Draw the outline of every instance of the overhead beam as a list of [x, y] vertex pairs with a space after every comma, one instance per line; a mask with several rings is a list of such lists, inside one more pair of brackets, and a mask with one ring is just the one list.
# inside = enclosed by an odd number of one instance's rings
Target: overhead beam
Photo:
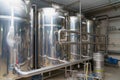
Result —
[[80, 0], [73, 2], [63, 7], [69, 7], [73, 6], [77, 4], [79, 4]]
[[39, 0], [49, 4], [53, 4], [54, 3], [59, 5], [64, 6], [64, 4], [61, 4], [56, 2], [52, 0]]

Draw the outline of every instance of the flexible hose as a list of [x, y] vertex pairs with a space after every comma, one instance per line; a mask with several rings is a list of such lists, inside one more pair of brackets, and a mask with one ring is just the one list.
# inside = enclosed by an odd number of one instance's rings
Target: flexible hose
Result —
[[86, 63], [87, 67], [86, 65], [86, 80], [88, 80], [88, 63]]

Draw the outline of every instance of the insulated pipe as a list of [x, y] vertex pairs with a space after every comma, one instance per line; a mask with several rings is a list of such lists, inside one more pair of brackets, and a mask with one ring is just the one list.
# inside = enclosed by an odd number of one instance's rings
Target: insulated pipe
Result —
[[[29, 71], [23, 71], [17, 67], [15, 66], [14, 68], [17, 73], [22, 77], [27, 77], [36, 75], [41, 74], [47, 71], [44, 71], [50, 69], [46, 67], [46, 68], [37, 69]], [[50, 66], [50, 68], [51, 68], [51, 67]]]
[[19, 76], [22, 77], [27, 77], [36, 75], [45, 73], [46, 72], [47, 72], [58, 69], [72, 65], [74, 65], [80, 63], [84, 63], [82, 62], [87, 61], [93, 59], [90, 57], [89, 58], [75, 61], [71, 62], [68, 62], [54, 66], [46, 67], [39, 69], [37, 69], [29, 71], [23, 71], [16, 66], [15, 64], [14, 69], [16, 72], [16, 74], [17, 72]]
[[[22, 77], [29, 77], [29, 76], [34, 76], [35, 75], [41, 74], [44, 73], [44, 72], [46, 69], [50, 69], [46, 67], [46, 68], [40, 68], [40, 69], [31, 70], [31, 71], [23, 71], [19, 68], [17, 66], [14, 67], [15, 70], [18, 74], [21, 75]], [[67, 63], [67, 61], [63, 61], [63, 60], [58, 60], [62, 62]], [[54, 67], [54, 66], [53, 67]], [[51, 68], [51, 67], [50, 68]]]

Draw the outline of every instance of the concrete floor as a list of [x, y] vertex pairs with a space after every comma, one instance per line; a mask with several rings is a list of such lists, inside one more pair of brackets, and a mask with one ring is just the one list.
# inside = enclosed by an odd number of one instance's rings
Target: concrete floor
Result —
[[119, 68], [115, 67], [108, 67], [106, 68], [105, 69], [106, 72], [105, 73], [105, 80], [120, 80], [120, 66]]
[[[116, 67], [106, 67], [105, 70], [105, 79], [103, 80], [120, 80], [120, 68]], [[62, 74], [60, 75], [58, 75], [58, 76], [47, 79], [45, 80], [75, 80], [77, 79], [69, 78], [64, 78], [64, 75]]]

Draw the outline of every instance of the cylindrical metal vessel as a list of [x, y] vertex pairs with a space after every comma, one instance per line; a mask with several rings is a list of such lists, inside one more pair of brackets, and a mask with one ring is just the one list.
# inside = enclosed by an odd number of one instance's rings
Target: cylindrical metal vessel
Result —
[[59, 30], [63, 27], [63, 23], [64, 19], [63, 13], [60, 12], [53, 8], [43, 8], [39, 10], [38, 17], [39, 18], [38, 21], [39, 19], [38, 25], [39, 23], [38, 36], [38, 42], [39, 40], [38, 44], [39, 54], [40, 58], [39, 56], [39, 61], [40, 65], [46, 66], [58, 64], [60, 63], [59, 59], [60, 61], [63, 57], [62, 58], [61, 47], [58, 43], [57, 40], [58, 42], [58, 32], [57, 34], [58, 30]]
[[93, 41], [93, 21], [92, 20], [88, 20], [86, 21], [87, 25], [87, 33], [90, 33], [87, 35], [87, 39], [88, 43], [91, 43], [87, 45], [87, 54], [90, 56], [94, 55], [93, 54], [93, 43], [92, 45]]
[[[70, 42], [74, 42], [77, 44], [71, 44], [70, 47], [70, 61], [73, 61], [81, 59], [80, 58], [80, 48], [79, 45], [81, 45], [76, 43], [81, 42], [79, 40], [80, 36], [79, 38], [80, 35], [76, 33], [70, 33]], [[76, 16], [70, 16], [69, 22], [69, 26], [68, 29], [70, 30], [79, 32], [80, 30], [79, 18]]]
[[94, 73], [98, 76], [96, 77], [103, 78], [104, 76], [104, 53], [102, 52], [98, 52], [93, 54], [94, 66]]
[[30, 49], [30, 32], [29, 34], [30, 27], [29, 16], [27, 7], [24, 1], [22, 0], [10, 0], [4, 1], [6, 0], [0, 0], [0, 79], [1, 77], [5, 77], [7, 76], [9, 71], [12, 71], [15, 64], [20, 66], [25, 67], [25, 65], [28, 69], [28, 63], [27, 65], [28, 59], [29, 57], [29, 59], [31, 58]]

